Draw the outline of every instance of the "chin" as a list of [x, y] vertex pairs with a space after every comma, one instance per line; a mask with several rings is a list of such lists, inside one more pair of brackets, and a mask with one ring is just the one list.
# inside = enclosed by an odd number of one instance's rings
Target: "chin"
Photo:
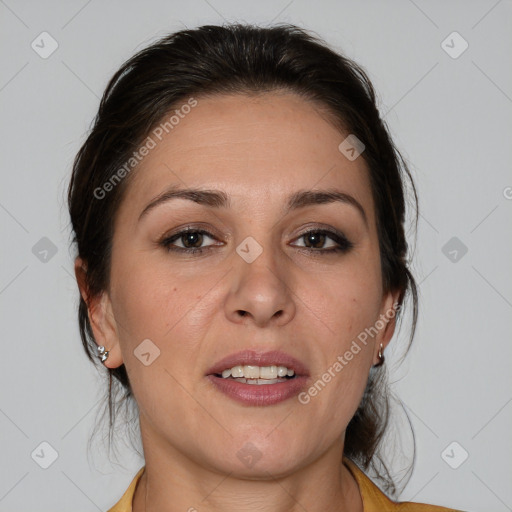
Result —
[[[275, 478], [288, 475], [292, 473], [304, 465], [304, 443], [296, 442], [290, 444], [291, 433], [285, 432], [278, 432], [274, 430], [270, 435], [266, 432], [253, 432], [253, 435], [236, 436], [230, 440], [227, 445], [216, 451], [213, 463], [218, 470], [224, 473], [231, 473], [233, 477], [239, 477], [251, 480], [267, 480], [271, 477]], [[223, 462], [219, 466], [219, 461]]]

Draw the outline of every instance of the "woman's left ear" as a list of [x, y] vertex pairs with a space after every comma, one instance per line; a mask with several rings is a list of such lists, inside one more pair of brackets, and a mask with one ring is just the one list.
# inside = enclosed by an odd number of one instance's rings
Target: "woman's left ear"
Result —
[[400, 295], [400, 290], [392, 292], [392, 290], [383, 296], [382, 304], [377, 327], [379, 331], [375, 337], [375, 341], [373, 363], [375, 365], [379, 364], [381, 360], [379, 353], [383, 356], [383, 352], [390, 342], [395, 330], [397, 313], [400, 307], [398, 300]]

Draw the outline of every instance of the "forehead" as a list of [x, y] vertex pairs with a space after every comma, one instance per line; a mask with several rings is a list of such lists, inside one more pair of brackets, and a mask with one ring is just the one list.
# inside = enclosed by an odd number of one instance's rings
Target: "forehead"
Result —
[[[234, 204], [239, 200], [246, 204], [251, 197], [255, 202], [278, 203], [298, 189], [307, 189], [336, 187], [354, 196], [364, 206], [370, 219], [374, 215], [367, 166], [362, 156], [350, 161], [338, 148], [348, 134], [337, 129], [315, 105], [292, 93], [271, 92], [255, 96], [241, 95], [221, 95], [204, 98], [196, 97], [197, 105], [167, 124], [167, 128], [149, 134], [155, 145], [136, 168], [121, 209], [128, 203], [131, 210], [140, 211], [146, 203], [170, 186], [217, 188], [223, 190], [231, 197]], [[172, 112], [161, 121], [166, 122], [174, 112]]]

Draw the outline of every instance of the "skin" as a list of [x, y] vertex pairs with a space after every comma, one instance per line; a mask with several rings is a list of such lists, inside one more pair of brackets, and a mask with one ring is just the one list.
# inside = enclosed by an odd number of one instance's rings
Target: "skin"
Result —
[[[380, 342], [386, 348], [395, 329], [394, 316], [307, 405], [294, 398], [266, 407], [242, 405], [218, 391], [205, 377], [208, 368], [222, 357], [242, 349], [284, 350], [308, 365], [312, 384], [348, 350], [355, 337], [392, 309], [399, 293], [383, 293], [376, 223], [367, 166], [362, 157], [349, 161], [337, 148], [345, 138], [314, 105], [293, 94], [272, 92], [256, 97], [229, 95], [203, 98], [144, 159], [135, 173], [116, 217], [109, 290], [89, 301], [89, 314], [96, 341], [111, 350], [106, 364], [110, 369], [125, 363], [139, 409], [146, 469], [134, 495], [133, 512], [202, 510], [215, 511], [363, 511], [358, 485], [341, 461], [346, 428], [361, 400], [371, 366], [377, 363]], [[212, 209], [181, 198], [159, 205], [138, 221], [139, 214], [152, 199], [174, 184], [224, 190], [232, 202], [231, 209]], [[300, 189], [320, 189], [334, 187], [357, 198], [367, 214], [368, 226], [354, 207], [341, 203], [314, 205], [283, 215], [283, 208], [289, 195]], [[162, 236], [197, 223], [215, 236], [203, 238], [202, 247], [213, 246], [201, 255], [172, 253], [157, 243]], [[343, 233], [355, 246], [346, 253], [316, 254], [337, 244], [330, 237], [315, 244], [302, 235], [305, 229], [332, 227]], [[263, 247], [262, 255], [249, 264], [234, 250], [249, 235]], [[148, 337], [160, 349], [160, 356], [147, 367], [134, 354], [134, 349]], [[250, 441], [262, 455], [250, 469], [236, 455]], [[82, 295], [87, 297], [80, 257], [75, 267]], [[181, 237], [173, 243], [183, 248], [191, 240]], [[308, 243], [317, 253], [303, 252]]]

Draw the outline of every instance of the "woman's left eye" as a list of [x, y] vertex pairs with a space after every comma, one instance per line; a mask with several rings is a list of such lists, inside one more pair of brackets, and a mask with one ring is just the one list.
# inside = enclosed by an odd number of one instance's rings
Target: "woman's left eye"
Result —
[[[322, 229], [323, 230], [315, 229], [301, 234], [296, 240], [304, 239], [307, 243], [295, 247], [301, 247], [311, 252], [322, 254], [338, 252], [346, 252], [354, 246], [343, 234], [328, 230]], [[214, 235], [202, 229], [186, 229], [165, 238], [159, 244], [164, 247], [169, 251], [173, 251], [190, 254], [195, 253], [201, 253], [219, 244], [211, 244], [206, 246], [202, 246], [206, 238], [215, 239]], [[329, 238], [332, 244], [327, 248], [323, 247]], [[176, 241], [181, 242], [181, 246], [175, 244]]]
[[[328, 230], [322, 229], [324, 230], [311, 230], [304, 233], [299, 236], [298, 239], [306, 239], [310, 245], [314, 247], [314, 248], [304, 245], [298, 247], [303, 247], [308, 250], [322, 254], [337, 252], [346, 252], [352, 248], [355, 245], [347, 239], [343, 234]], [[319, 248], [314, 246], [319, 245], [324, 246], [327, 239], [329, 239], [335, 244], [331, 244], [330, 248]]]

